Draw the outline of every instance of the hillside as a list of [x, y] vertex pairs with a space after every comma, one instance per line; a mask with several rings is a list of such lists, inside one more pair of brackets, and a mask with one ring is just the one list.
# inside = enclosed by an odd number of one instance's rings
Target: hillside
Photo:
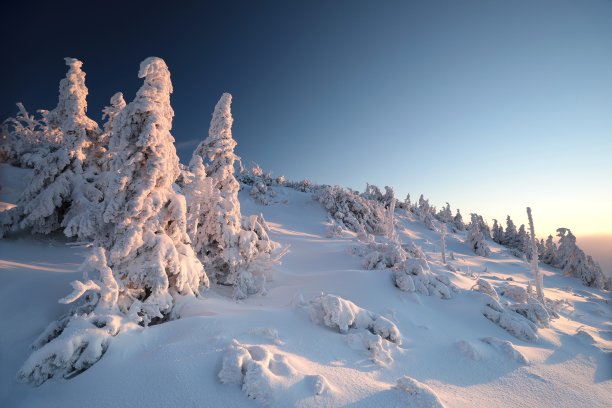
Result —
[[[275, 186], [276, 198], [269, 206], [260, 205], [244, 189], [239, 196], [242, 214], [263, 214], [270, 227], [270, 237], [289, 249], [267, 286], [267, 293], [236, 302], [227, 287], [214, 286], [200, 299], [188, 299], [176, 305], [180, 319], [148, 327], [136, 326], [115, 336], [99, 363], [70, 379], [53, 378], [37, 388], [17, 382], [15, 375], [29, 354], [29, 345], [47, 325], [68, 309], [56, 301], [70, 292], [69, 282], [80, 277], [78, 269], [86, 250], [58, 234], [49, 236], [12, 235], [0, 241], [0, 308], [5, 311], [0, 342], [0, 407], [109, 407], [256, 406], [260, 405], [312, 407], [327, 406], [389, 407], [418, 406], [482, 407], [503, 406], [571, 406], [606, 407], [612, 399], [612, 313], [609, 305], [610, 293], [582, 286], [578, 279], [561, 276], [560, 271], [542, 264], [546, 297], [556, 302], [558, 315], [548, 326], [537, 328], [537, 341], [521, 340], [486, 318], [482, 312], [488, 297], [472, 289], [478, 278], [490, 283], [500, 295], [508, 284], [524, 287], [531, 278], [530, 266], [490, 240], [491, 257], [476, 256], [465, 243], [466, 232], [449, 233], [446, 239], [450, 268], [441, 262], [439, 236], [405, 210], [395, 210], [396, 230], [402, 243], [413, 242], [424, 251], [431, 271], [456, 287], [450, 299], [404, 292], [394, 286], [390, 269], [365, 270], [357, 248], [363, 247], [354, 233], [344, 230], [340, 236], [328, 238], [328, 215], [312, 194]], [[368, 311], [374, 320], [394, 323], [402, 337], [391, 342], [375, 334], [378, 329], [351, 328], [345, 334], [311, 318], [320, 293], [337, 295]], [[1, 206], [10, 208], [27, 177], [29, 171], [1, 165]], [[245, 362], [243, 366], [231, 366], [233, 360]], [[501, 305], [513, 299], [500, 296]]]

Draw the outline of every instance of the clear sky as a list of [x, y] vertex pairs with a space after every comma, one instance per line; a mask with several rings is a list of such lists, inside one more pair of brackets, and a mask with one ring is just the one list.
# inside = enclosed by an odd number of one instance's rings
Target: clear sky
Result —
[[398, 196], [423, 194], [439, 207], [447, 201], [465, 214], [478, 211], [490, 221], [510, 214], [518, 224], [526, 221], [525, 206], [532, 205], [538, 235], [552, 234], [558, 226], [570, 227], [576, 235], [612, 234], [612, 0], [429, 1], [289, 1], [199, 2], [189, 7], [167, 2], [15, 2], [1, 5], [3, 50], [0, 117], [15, 114], [14, 102], [23, 101], [30, 110], [55, 106], [58, 82], [64, 74], [63, 56], [82, 58], [90, 92], [90, 116], [99, 121], [101, 109], [115, 91], [123, 91], [129, 101], [141, 83], [136, 76], [140, 60], [152, 55], [163, 57], [171, 69], [174, 86], [173, 104], [176, 114], [173, 131], [181, 157], [186, 161], [197, 142], [206, 136], [209, 118], [216, 101], [224, 90], [233, 94], [237, 153], [278, 175], [363, 189], [366, 182], [394, 187]]

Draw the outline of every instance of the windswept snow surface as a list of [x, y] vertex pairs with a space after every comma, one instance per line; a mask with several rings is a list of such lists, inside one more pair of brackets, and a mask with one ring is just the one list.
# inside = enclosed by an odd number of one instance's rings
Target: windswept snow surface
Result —
[[[524, 295], [520, 289], [508, 290], [508, 284], [524, 288], [532, 277], [528, 265], [490, 241], [491, 257], [479, 257], [465, 244], [466, 232], [446, 235], [447, 266], [441, 262], [439, 234], [398, 208], [396, 229], [403, 243], [413, 241], [423, 249], [432, 272], [449, 279], [459, 290], [449, 299], [404, 292], [393, 285], [391, 270], [363, 270], [362, 259], [350, 252], [358, 244], [355, 233], [344, 231], [339, 237], [327, 238], [328, 215], [311, 194], [275, 186], [278, 202], [267, 206], [257, 204], [246, 189], [239, 193], [243, 215], [263, 213], [271, 228], [270, 238], [291, 248], [267, 286], [267, 294], [236, 302], [225, 287], [213, 287], [200, 299], [186, 299], [176, 306], [181, 319], [146, 328], [137, 328], [113, 337], [103, 358], [88, 370], [69, 379], [53, 378], [37, 388], [17, 382], [16, 374], [30, 352], [29, 346], [47, 325], [68, 309], [57, 301], [71, 292], [70, 281], [79, 278], [78, 267], [88, 250], [71, 244], [60, 235], [45, 236], [11, 235], [0, 241], [0, 305], [3, 315], [0, 337], [0, 407], [248, 407], [267, 406], [330, 407], [346, 406], [367, 407], [443, 406], [450, 407], [505, 407], [512, 406], [607, 407], [612, 399], [612, 316], [609, 293], [581, 286], [579, 280], [561, 276], [560, 272], [541, 264], [547, 298], [558, 303], [559, 318], [551, 320], [549, 327], [537, 327], [538, 341], [525, 341], [514, 336], [485, 317], [482, 312], [490, 296], [471, 289], [480, 278], [494, 287], [505, 310]], [[401, 345], [382, 339], [387, 358], [384, 364], [376, 364], [366, 342], [356, 341], [354, 330], [345, 333], [311, 321], [307, 305], [323, 293], [335, 295], [393, 323], [401, 333]], [[0, 200], [6, 208], [14, 200], [28, 172], [2, 165]]]

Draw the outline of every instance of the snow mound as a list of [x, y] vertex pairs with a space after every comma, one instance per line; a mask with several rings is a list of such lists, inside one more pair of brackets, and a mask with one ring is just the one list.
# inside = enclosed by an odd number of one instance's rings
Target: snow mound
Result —
[[323, 294], [309, 301], [309, 312], [311, 320], [315, 323], [319, 324], [323, 324], [328, 327], [335, 329], [344, 334], [348, 333], [349, 329], [364, 329], [389, 341], [401, 345], [401, 333], [395, 324], [386, 318], [362, 308], [347, 300], [335, 295], [329, 294]]
[[456, 343], [457, 348], [461, 354], [471, 360], [478, 361], [482, 360], [483, 358], [481, 354], [472, 342], [465, 340], [461, 340]]
[[321, 395], [331, 391], [332, 387], [325, 377], [317, 374], [309, 375], [301, 372], [294, 367], [285, 355], [274, 353], [270, 346], [242, 344], [234, 339], [227, 348], [218, 377], [221, 383], [241, 385], [243, 392], [250, 398], [255, 400], [263, 405], [274, 405], [277, 400], [277, 394], [300, 382], [304, 382], [310, 390], [313, 395]]
[[511, 342], [493, 337], [485, 337], [480, 340], [487, 344], [488, 344], [511, 360], [525, 365], [529, 363], [527, 359], [521, 352], [517, 350]]
[[426, 385], [408, 376], [402, 376], [397, 380], [395, 388], [405, 393], [411, 397], [408, 406], [415, 407], [420, 407], [443, 408], [444, 406], [438, 397], [432, 389]]

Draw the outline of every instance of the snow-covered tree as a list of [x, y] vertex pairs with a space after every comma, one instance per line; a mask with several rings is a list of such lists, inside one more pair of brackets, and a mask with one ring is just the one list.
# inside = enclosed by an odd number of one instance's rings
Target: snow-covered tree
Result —
[[556, 256], [557, 248], [552, 235], [549, 235], [544, 245], [545, 248], [542, 257], [542, 262], [546, 264], [553, 264], [554, 261]]
[[[102, 111], [102, 120], [105, 120], [103, 127], [103, 132], [100, 138], [103, 145], [108, 145], [111, 138], [110, 137], [112, 131], [112, 127], [115, 119], [121, 111], [125, 108], [126, 104], [122, 92], [117, 92], [111, 97], [110, 101], [110, 105], [105, 107]], [[117, 146], [109, 146], [109, 150], [116, 149]]]
[[493, 241], [499, 244], [503, 243], [504, 237], [504, 233], [503, 228], [500, 224], [499, 226], [497, 219], [492, 220], [494, 221], [492, 229], [492, 237]]
[[[215, 107], [209, 129], [208, 137], [199, 144], [193, 154], [191, 171], [198, 175], [196, 167], [203, 163], [205, 171], [201, 171], [199, 183], [203, 183], [204, 174], [210, 179], [213, 192], [207, 203], [190, 202], [190, 213], [197, 221], [192, 238], [197, 251], [207, 263], [207, 269], [215, 273], [216, 282], [234, 286], [234, 295], [239, 298], [264, 291], [264, 285], [269, 276], [273, 264], [278, 263], [282, 254], [273, 254], [279, 245], [269, 239], [267, 226], [262, 217], [253, 216], [242, 218], [238, 198], [239, 184], [234, 175], [235, 170], [234, 165], [238, 158], [234, 152], [236, 144], [231, 131], [233, 120], [231, 112], [232, 95], [224, 93]], [[201, 205], [200, 209], [195, 209], [196, 205]], [[200, 199], [207, 201], [203, 195]], [[196, 201], [199, 197], [192, 196]]]
[[456, 229], [456, 230], [461, 231], [465, 230], [465, 224], [463, 220], [462, 216], [459, 209], [457, 209], [456, 214], [453, 219], [453, 224]]
[[534, 224], [531, 209], [530, 207], [527, 207], [527, 212], [529, 224], [530, 232], [531, 259], [530, 263], [535, 283], [537, 296], [540, 303], [544, 305], [545, 304], [543, 288], [543, 278], [542, 274], [539, 270], [538, 265], [538, 252], [535, 235]]
[[424, 199], [423, 194], [421, 194], [419, 198], [418, 205], [414, 213], [419, 217], [419, 220], [425, 224], [430, 230], [435, 230], [434, 219], [435, 209], [431, 207], [428, 199]]
[[486, 242], [486, 238], [484, 233], [481, 228], [481, 223], [477, 214], [471, 214], [471, 221], [468, 227], [468, 234], [466, 242], [471, 249], [477, 254], [481, 256], [489, 256], [491, 252]]
[[231, 113], [231, 104], [232, 98], [230, 94], [224, 93], [215, 107], [210, 126], [208, 137], [199, 144], [193, 153], [193, 157], [200, 156], [205, 164], [206, 175], [212, 180], [213, 187], [218, 195], [217, 203], [212, 210], [205, 214], [202, 224], [198, 228], [199, 234], [193, 237], [198, 253], [206, 259], [215, 275], [216, 281], [221, 284], [234, 285], [236, 278], [236, 273], [241, 263], [241, 256], [238, 242], [241, 228], [241, 220], [240, 205], [238, 199], [239, 184], [234, 175], [234, 168], [235, 162], [238, 158], [233, 151], [237, 142], [233, 139], [231, 130], [233, 119]]
[[17, 206], [2, 214], [2, 222], [3, 230], [18, 230], [29, 229], [33, 232], [46, 234], [63, 227], [67, 236], [91, 237], [95, 230], [95, 223], [87, 212], [102, 199], [102, 193], [93, 182], [100, 170], [96, 152], [100, 144], [99, 140], [100, 132], [97, 124], [86, 115], [87, 105], [86, 98], [88, 91], [85, 85], [85, 73], [81, 70], [82, 62], [72, 58], [66, 58], [66, 64], [70, 67], [66, 76], [60, 83], [58, 104], [55, 109], [45, 114], [45, 119], [50, 129], [61, 134], [60, 142], [34, 154], [30, 159], [34, 165], [33, 174], [30, 182], [18, 200]]
[[444, 206], [437, 215], [438, 220], [439, 220], [444, 223], [451, 223], [453, 220], [453, 216], [451, 210], [450, 205], [447, 201], [445, 208]]
[[504, 233], [504, 236], [502, 244], [511, 247], [516, 247], [517, 239], [517, 230], [515, 225], [508, 214], [506, 221], [506, 229]]
[[554, 259], [553, 266], [562, 269], [566, 275], [573, 276], [581, 279], [584, 285], [603, 289], [605, 286], [605, 278], [598, 265], [591, 260], [590, 264], [586, 254], [576, 245], [576, 238], [568, 228], [559, 228], [557, 231], [559, 239], [559, 245]]
[[407, 211], [410, 212], [412, 211], [412, 205], [411, 201], [410, 194], [407, 194], [406, 197], [403, 202], [398, 202], [398, 207]]
[[524, 253], [530, 260], [530, 254], [531, 250], [530, 239], [529, 235], [527, 232], [524, 224], [521, 224], [518, 230], [517, 234], [516, 241], [513, 247]]
[[170, 95], [173, 89], [170, 79], [170, 73], [164, 61], [156, 57], [149, 57], [141, 63], [139, 73], [144, 82], [133, 101], [123, 108], [113, 122], [110, 144], [113, 148], [108, 170], [104, 175], [107, 180], [103, 205], [102, 222], [96, 242], [108, 251], [108, 264], [120, 286], [118, 305], [122, 313], [136, 307], [146, 323], [171, 315], [175, 297], [181, 295], [193, 296], [198, 294], [201, 287], [208, 287], [208, 278], [201, 263], [194, 253], [186, 228], [186, 204], [184, 196], [173, 191], [173, 184], [179, 174], [179, 162], [174, 145], [174, 139], [170, 132], [174, 113], [170, 104]]

